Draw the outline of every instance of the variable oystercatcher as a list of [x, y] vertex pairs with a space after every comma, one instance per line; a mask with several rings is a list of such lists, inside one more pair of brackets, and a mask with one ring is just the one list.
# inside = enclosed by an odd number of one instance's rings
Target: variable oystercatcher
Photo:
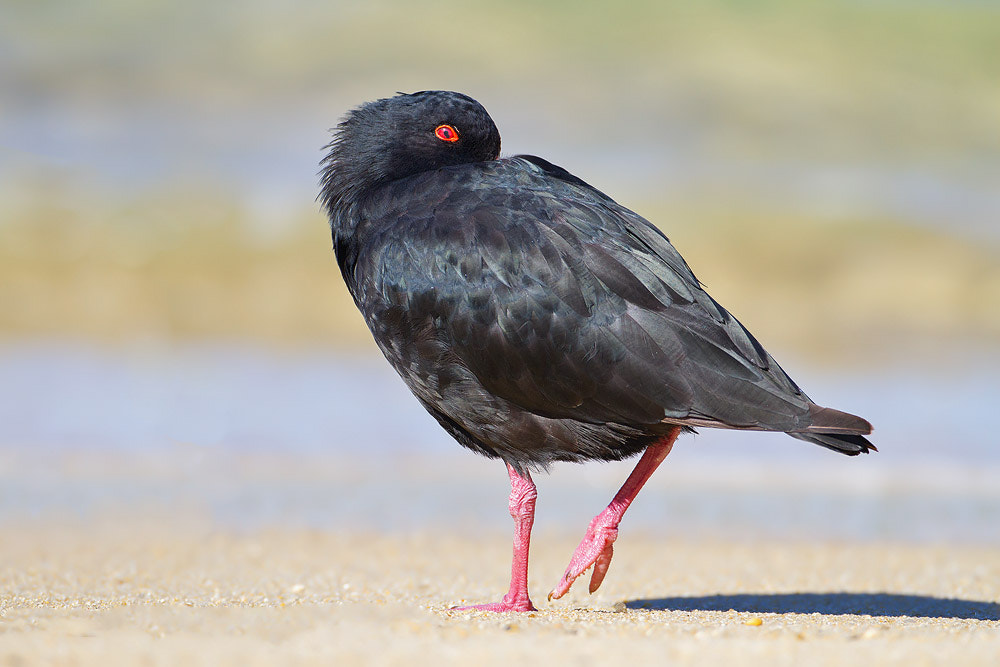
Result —
[[527, 588], [528, 549], [537, 491], [530, 474], [556, 461], [619, 460], [642, 453], [637, 465], [608, 507], [594, 518], [549, 599], [564, 596], [575, 579], [593, 565], [590, 592], [597, 590], [609, 568], [618, 526], [624, 512], [682, 432], [698, 427], [778, 431], [850, 456], [876, 449], [864, 436], [872, 426], [862, 418], [813, 403], [734, 317], [708, 295], [671, 242], [652, 224], [560, 167], [529, 154], [500, 159], [500, 133], [479, 102], [456, 92], [426, 91], [373, 101], [351, 111], [338, 126], [322, 165], [321, 200], [330, 219], [334, 250], [346, 284], [382, 352], [425, 408], [461, 445], [506, 463], [511, 482], [510, 511], [515, 523], [511, 587], [501, 602], [473, 607], [493, 611], [533, 611]]

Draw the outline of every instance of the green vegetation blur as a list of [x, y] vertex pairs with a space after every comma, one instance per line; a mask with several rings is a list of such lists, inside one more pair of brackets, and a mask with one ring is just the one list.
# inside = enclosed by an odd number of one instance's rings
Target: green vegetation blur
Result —
[[279, 345], [372, 345], [338, 275], [323, 217], [314, 201], [319, 160], [330, 129], [351, 106], [400, 91], [440, 88], [464, 91], [483, 102], [500, 127], [505, 154], [534, 153], [560, 164], [661, 226], [711, 292], [780, 357], [782, 349], [821, 361], [915, 359], [953, 347], [1000, 344], [1000, 3], [978, 2], [585, 2], [197, 2], [186, 0], [45, 2], [10, 0], [3, 5], [0, 36], [0, 339], [61, 338], [114, 343], [149, 340], [236, 339]]

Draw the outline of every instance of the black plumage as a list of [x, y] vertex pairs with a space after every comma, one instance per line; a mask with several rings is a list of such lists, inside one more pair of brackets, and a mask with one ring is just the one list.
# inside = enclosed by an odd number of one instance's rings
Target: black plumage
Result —
[[698, 427], [779, 431], [851, 456], [876, 449], [864, 436], [872, 430], [865, 419], [813, 403], [744, 327], [705, 291], [684, 260], [659, 229], [570, 173], [538, 157], [523, 155], [499, 159], [500, 136], [490, 116], [477, 102], [456, 92], [428, 91], [374, 101], [354, 110], [340, 123], [323, 164], [321, 199], [330, 219], [336, 257], [348, 287], [382, 352], [425, 408], [464, 447], [506, 461], [512, 484], [511, 512], [516, 521], [511, 588], [501, 603], [478, 606], [493, 611], [533, 610], [527, 591], [527, 555], [536, 491], [529, 472], [555, 461], [616, 460], [646, 452], [610, 506], [594, 519], [563, 578], [549, 597], [561, 597], [580, 574], [593, 565], [592, 591], [601, 584], [610, 562], [619, 520], [641, 486], [669, 452], [678, 433]]
[[[473, 100], [460, 94], [434, 91], [394, 97], [361, 106], [341, 123], [324, 164], [322, 199], [331, 220], [335, 252], [348, 286], [383, 353], [424, 406], [461, 444], [526, 471], [559, 460], [616, 460], [636, 454], [673, 425], [780, 431], [849, 455], [868, 451], [870, 426], [864, 419], [813, 404], [753, 336], [703, 289], [679, 253], [656, 227], [568, 172], [532, 155], [498, 159], [500, 135], [486, 111]], [[435, 137], [434, 128], [446, 122], [459, 130], [460, 142], [444, 143]]]

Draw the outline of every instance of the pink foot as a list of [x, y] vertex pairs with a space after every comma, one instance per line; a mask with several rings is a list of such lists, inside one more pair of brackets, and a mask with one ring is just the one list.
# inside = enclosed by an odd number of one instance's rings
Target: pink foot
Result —
[[538, 611], [527, 596], [521, 597], [512, 597], [507, 594], [500, 603], [491, 603], [475, 605], [452, 607], [451, 609], [456, 611], [467, 610], [476, 610], [502, 613], [521, 612]]
[[611, 513], [606, 510], [593, 519], [585, 535], [572, 556], [568, 567], [559, 583], [548, 595], [549, 600], [560, 598], [566, 594], [576, 579], [593, 566], [594, 568], [589, 587], [590, 593], [595, 593], [605, 578], [613, 556], [613, 544], [618, 534], [617, 523]]

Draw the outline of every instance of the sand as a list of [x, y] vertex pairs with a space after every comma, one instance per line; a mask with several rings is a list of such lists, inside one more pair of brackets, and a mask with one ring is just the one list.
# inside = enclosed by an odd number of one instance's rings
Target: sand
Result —
[[561, 573], [576, 540], [536, 535], [531, 564], [531, 591], [539, 611], [515, 616], [450, 610], [451, 605], [493, 601], [505, 591], [510, 537], [504, 534], [345, 534], [327, 530], [265, 530], [240, 533], [166, 515], [110, 517], [84, 521], [45, 519], [3, 525], [0, 538], [0, 664], [274, 665], [279, 664], [511, 664], [513, 659], [539, 664], [622, 664], [628, 661], [702, 665], [725, 664], [1000, 664], [1000, 548], [908, 544], [682, 541], [625, 533], [619, 539], [614, 563], [601, 590], [590, 596], [581, 580], [565, 599], [546, 603], [545, 594]]

